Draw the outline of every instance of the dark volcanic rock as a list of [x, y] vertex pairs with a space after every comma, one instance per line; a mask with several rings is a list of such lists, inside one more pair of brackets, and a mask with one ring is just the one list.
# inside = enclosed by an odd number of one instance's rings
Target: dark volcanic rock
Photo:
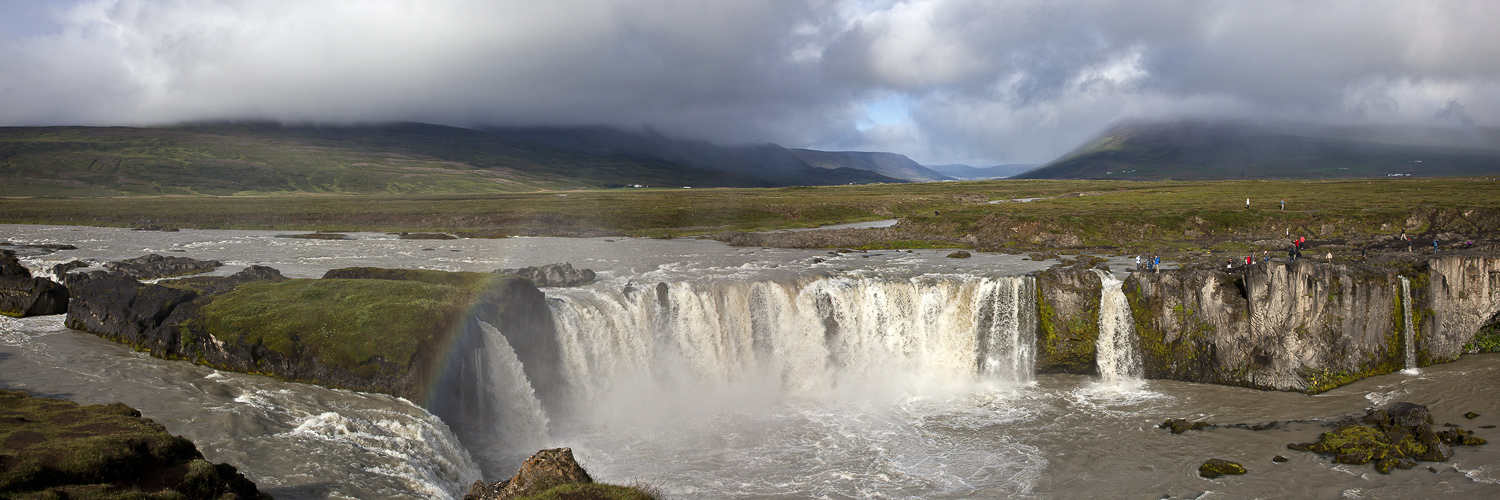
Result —
[[66, 313], [70, 294], [67, 288], [48, 279], [31, 276], [29, 270], [20, 264], [14, 256], [8, 252], [0, 256], [0, 314], [15, 317], [23, 317]]
[[106, 263], [104, 267], [109, 270], [122, 273], [138, 279], [153, 279], [202, 273], [211, 271], [223, 265], [220, 261], [208, 261], [182, 257], [167, 257], [156, 254], [150, 254], [138, 258]]
[[532, 280], [537, 287], [567, 287], [585, 285], [593, 282], [596, 276], [593, 270], [587, 269], [574, 269], [569, 262], [562, 264], [550, 264], [538, 267], [529, 267], [517, 269], [501, 269], [494, 272], [501, 274], [508, 274], [518, 276]]
[[1195, 430], [1204, 428], [1210, 425], [1205, 421], [1201, 421], [1191, 422], [1185, 419], [1170, 419], [1158, 425], [1158, 428], [1170, 430], [1172, 434], [1181, 434], [1190, 430]]
[[[69, 306], [65, 326], [85, 331], [141, 349], [151, 349], [153, 354], [164, 355], [174, 352], [179, 345], [174, 332], [169, 339], [154, 338], [151, 334], [159, 329], [178, 306], [197, 298], [199, 294], [193, 291], [156, 284], [142, 284], [133, 277], [119, 273], [96, 272], [70, 275], [69, 286], [73, 299]], [[167, 348], [166, 352], [158, 353], [158, 348]]]
[[1200, 466], [1199, 471], [1200, 476], [1211, 479], [1226, 475], [1239, 475], [1244, 474], [1248, 471], [1240, 464], [1235, 462], [1215, 458], [1210, 459]]
[[1415, 466], [1417, 461], [1447, 461], [1453, 455], [1452, 446], [1485, 444], [1485, 440], [1472, 436], [1472, 432], [1457, 428], [1434, 432], [1431, 427], [1433, 421], [1430, 412], [1425, 406], [1399, 401], [1382, 410], [1372, 411], [1357, 424], [1344, 425], [1333, 431], [1323, 433], [1317, 442], [1287, 445], [1289, 449], [1313, 452], [1334, 457], [1335, 462], [1356, 465], [1374, 461], [1377, 472], [1388, 473], [1394, 469], [1409, 469]]
[[172, 434], [123, 403], [82, 406], [74, 402], [32, 397], [20, 392], [0, 390], [0, 487], [0, 496], [7, 498], [161, 498], [243, 500], [270, 499], [231, 465], [209, 463], [189, 440]]
[[54, 265], [51, 270], [53, 274], [61, 279], [68, 273], [76, 269], [91, 267], [93, 264], [89, 262], [81, 260], [73, 260], [68, 262]]
[[266, 266], [252, 265], [237, 273], [229, 276], [212, 276], [181, 278], [165, 281], [160, 284], [193, 289], [203, 296], [210, 296], [225, 293], [244, 283], [259, 281], [283, 281], [287, 279], [278, 270]]
[[452, 240], [459, 238], [456, 236], [444, 233], [414, 233], [402, 232], [398, 234], [399, 239], [412, 240]]
[[10, 276], [30, 278], [32, 273], [25, 266], [21, 264], [13, 251], [9, 250], [0, 250], [0, 276]]
[[558, 448], [539, 451], [525, 462], [515, 476], [510, 479], [488, 484], [476, 480], [463, 500], [508, 500], [537, 494], [560, 485], [575, 483], [593, 483], [592, 479], [574, 458], [569, 448]]
[[301, 234], [279, 234], [274, 237], [281, 238], [309, 239], [328, 240], [350, 240], [351, 238], [344, 234], [338, 233], [305, 233]]
[[946, 256], [949, 258], [957, 258], [962, 259], [971, 257], [970, 252], [961, 250], [950, 253]]

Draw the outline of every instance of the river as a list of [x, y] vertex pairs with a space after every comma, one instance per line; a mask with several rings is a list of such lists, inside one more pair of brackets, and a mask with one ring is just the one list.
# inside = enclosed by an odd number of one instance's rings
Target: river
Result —
[[[0, 320], [0, 386], [87, 403], [122, 401], [197, 444], [210, 460], [232, 463], [276, 498], [455, 498], [476, 478], [503, 479], [537, 446], [569, 446], [597, 480], [655, 485], [669, 498], [1411, 498], [1440, 495], [1462, 498], [1500, 498], [1500, 447], [1459, 447], [1452, 461], [1385, 474], [1285, 448], [1286, 443], [1313, 441], [1326, 423], [1399, 399], [1430, 405], [1439, 422], [1454, 422], [1494, 441], [1494, 430], [1475, 428], [1500, 422], [1500, 355], [1465, 356], [1457, 362], [1364, 380], [1317, 396], [1158, 380], [1104, 382], [1089, 376], [1031, 374], [1035, 324], [1028, 273], [1047, 266], [1018, 256], [980, 253], [960, 261], [935, 250], [849, 252], [728, 247], [709, 240], [515, 238], [492, 240], [401, 240], [392, 235], [352, 232], [348, 241], [276, 238], [285, 231], [137, 231], [103, 228], [0, 225], [0, 239], [19, 244], [73, 244], [80, 248], [23, 258], [35, 272], [72, 259], [114, 260], [154, 253], [224, 261], [223, 275], [253, 264], [275, 267], [290, 277], [317, 277], [332, 267], [368, 266], [480, 271], [567, 261], [600, 272], [599, 282], [581, 288], [546, 289], [564, 350], [566, 401], [542, 411], [515, 361], [496, 363], [492, 394], [508, 401], [491, 421], [448, 423], [399, 398], [319, 388], [158, 359], [62, 326], [62, 316]], [[1168, 418], [1205, 418], [1218, 423], [1298, 422], [1263, 431], [1217, 428], [1172, 435], [1153, 426]], [[1250, 474], [1209, 480], [1196, 476], [1196, 467], [1209, 457], [1240, 461]], [[510, 347], [491, 344], [485, 354], [503, 360]], [[482, 437], [449, 428], [488, 429]]]

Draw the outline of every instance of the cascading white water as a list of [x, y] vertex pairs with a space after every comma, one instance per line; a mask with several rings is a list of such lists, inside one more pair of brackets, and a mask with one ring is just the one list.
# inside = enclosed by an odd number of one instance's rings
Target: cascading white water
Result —
[[551, 442], [547, 432], [548, 419], [523, 369], [522, 364], [513, 348], [499, 330], [488, 322], [478, 321], [483, 334], [483, 354], [488, 379], [483, 386], [487, 397], [498, 414], [485, 421], [493, 423], [492, 439], [482, 444], [470, 444], [470, 450], [476, 459], [484, 463], [518, 461], [536, 450], [549, 447]]
[[625, 383], [655, 387], [757, 384], [790, 394], [813, 394], [848, 388], [985, 380], [1022, 384], [1032, 381], [1035, 329], [1034, 286], [1030, 277], [984, 278], [930, 275], [907, 279], [829, 277], [798, 283], [719, 281], [707, 283], [669, 283], [616, 290], [584, 288], [561, 291], [549, 299], [562, 348], [566, 375], [579, 398], [589, 401]]
[[1404, 371], [1414, 371], [1418, 369], [1416, 360], [1415, 335], [1411, 305], [1410, 284], [1409, 279], [1403, 276], [1397, 276], [1401, 283], [1401, 298], [1403, 310]]
[[1110, 385], [1130, 384], [1141, 380], [1143, 370], [1136, 351], [1133, 319], [1128, 302], [1122, 291], [1122, 281], [1105, 271], [1096, 269], [1095, 271], [1102, 281], [1099, 316], [1099, 336], [1096, 342], [1096, 356], [1101, 382]]

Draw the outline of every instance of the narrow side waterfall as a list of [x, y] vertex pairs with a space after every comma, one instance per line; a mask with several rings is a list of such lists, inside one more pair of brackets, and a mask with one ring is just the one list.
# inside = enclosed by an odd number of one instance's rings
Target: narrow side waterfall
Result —
[[1113, 385], [1128, 384], [1141, 380], [1143, 369], [1137, 355], [1132, 314], [1127, 300], [1122, 291], [1122, 281], [1116, 278], [1110, 273], [1095, 269], [1095, 273], [1099, 276], [1102, 282], [1099, 316], [1099, 336], [1096, 342], [1096, 361], [1101, 380], [1104, 384]]
[[984, 278], [930, 275], [907, 279], [829, 277], [794, 283], [732, 281], [663, 283], [612, 290], [586, 288], [563, 290], [549, 299], [562, 348], [563, 370], [579, 400], [593, 400], [623, 385], [653, 390], [689, 385], [697, 388], [745, 385], [791, 394], [820, 394], [852, 387], [877, 388], [983, 380], [1011, 383], [1030, 383], [1035, 355], [1035, 286], [1031, 277]]
[[515, 351], [502, 333], [494, 326], [482, 320], [470, 322], [458, 351], [464, 353], [452, 367], [444, 383], [448, 386], [443, 398], [431, 402], [431, 411], [449, 424], [489, 480], [503, 479], [500, 475], [512, 473], [529, 455], [552, 444], [548, 434], [548, 419]]
[[1414, 371], [1418, 369], [1416, 358], [1415, 334], [1411, 306], [1410, 283], [1408, 278], [1403, 276], [1397, 276], [1401, 283], [1401, 300], [1403, 311], [1403, 323], [1404, 371]]

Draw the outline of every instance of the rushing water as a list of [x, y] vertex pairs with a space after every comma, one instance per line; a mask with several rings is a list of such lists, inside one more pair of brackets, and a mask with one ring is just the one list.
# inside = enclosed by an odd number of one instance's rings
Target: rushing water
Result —
[[1416, 356], [1415, 335], [1411, 306], [1410, 283], [1408, 278], [1400, 275], [1399, 279], [1401, 286], [1401, 301], [1403, 309], [1403, 332], [1402, 336], [1404, 352], [1404, 373], [1413, 374], [1418, 371]]
[[[1047, 264], [984, 253], [960, 262], [935, 251], [854, 253], [729, 247], [697, 240], [515, 238], [503, 240], [410, 241], [362, 232], [352, 242], [274, 238], [274, 232], [228, 231], [136, 232], [98, 228], [2, 226], [3, 239], [18, 243], [71, 243], [81, 249], [26, 258], [33, 270], [75, 258], [119, 259], [155, 252], [225, 260], [224, 275], [250, 264], [270, 265], [293, 277], [316, 277], [329, 268], [360, 265], [482, 271], [563, 261], [602, 272], [599, 283], [574, 289], [546, 289], [564, 353], [569, 403], [561, 414], [546, 414], [498, 325], [485, 325], [466, 364], [487, 383], [471, 398], [493, 417], [446, 423], [400, 399], [286, 383], [153, 358], [61, 326], [61, 317], [0, 319], [0, 385], [93, 404], [121, 400], [196, 443], [211, 460], [231, 462], [278, 498], [438, 498], [458, 496], [480, 474], [492, 480], [512, 475], [518, 458], [540, 446], [568, 446], [600, 481], [652, 483], [670, 498], [1186, 498], [1414, 498], [1437, 495], [1461, 498], [1500, 497], [1500, 447], [1459, 447], [1452, 461], [1386, 475], [1284, 448], [1286, 443], [1313, 440], [1325, 423], [1400, 399], [1428, 404], [1438, 419], [1471, 428], [1500, 423], [1500, 356], [1470, 356], [1408, 376], [1375, 377], [1316, 396], [1167, 381], [1143, 381], [1124, 389], [1081, 376], [1031, 374], [1035, 345], [1034, 281], [1023, 276]], [[1173, 436], [1153, 425], [1171, 416], [1233, 422], [1305, 421], [1268, 430], [1212, 429]], [[1211, 457], [1241, 461], [1251, 474], [1209, 481], [1196, 476], [1196, 466]], [[457, 441], [449, 427], [487, 430], [495, 439]], [[1128, 341], [1128, 315], [1110, 330]], [[1134, 350], [1110, 343], [1116, 357]], [[1480, 436], [1495, 440], [1494, 430], [1478, 429]]]
[[1134, 387], [1140, 384], [1143, 370], [1135, 344], [1134, 324], [1129, 304], [1122, 290], [1122, 281], [1108, 272], [1095, 269], [1096, 273], [1102, 281], [1099, 314], [1099, 336], [1096, 342], [1096, 360], [1101, 383], [1109, 386]]

